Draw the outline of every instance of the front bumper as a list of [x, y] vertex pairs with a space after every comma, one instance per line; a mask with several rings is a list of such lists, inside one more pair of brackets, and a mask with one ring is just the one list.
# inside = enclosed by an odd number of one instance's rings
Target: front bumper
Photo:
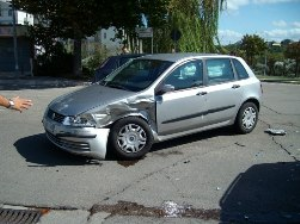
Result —
[[66, 151], [71, 153], [90, 157], [98, 159], [105, 159], [107, 151], [107, 143], [110, 129], [104, 128], [99, 129], [91, 127], [85, 127], [83, 128], [79, 127], [67, 126], [50, 119], [45, 116], [42, 122], [47, 136], [50, 141], [57, 146], [62, 149]]

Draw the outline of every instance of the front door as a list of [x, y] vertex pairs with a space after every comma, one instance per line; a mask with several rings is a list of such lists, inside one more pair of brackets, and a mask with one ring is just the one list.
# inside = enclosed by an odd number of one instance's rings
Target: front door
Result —
[[173, 86], [175, 90], [165, 93], [156, 95], [156, 111], [158, 134], [161, 135], [166, 135], [183, 131], [191, 130], [200, 126], [205, 122], [206, 100], [206, 92], [203, 91], [203, 70], [202, 61], [197, 60], [188, 62], [180, 66], [168, 75], [161, 85], [166, 85]]

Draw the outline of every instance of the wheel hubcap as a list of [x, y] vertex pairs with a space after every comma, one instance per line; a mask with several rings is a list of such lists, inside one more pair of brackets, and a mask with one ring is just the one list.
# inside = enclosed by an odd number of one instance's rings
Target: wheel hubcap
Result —
[[121, 128], [121, 129], [118, 134], [117, 139], [117, 143], [118, 145], [121, 149], [122, 150], [127, 153], [135, 153], [143, 149], [143, 148], [146, 144], [147, 140], [147, 136], [145, 131], [141, 126], [134, 124], [128, 124]]
[[251, 107], [249, 107], [245, 109], [242, 119], [242, 123], [243, 125], [247, 130], [252, 129], [256, 122], [257, 116], [255, 109]]

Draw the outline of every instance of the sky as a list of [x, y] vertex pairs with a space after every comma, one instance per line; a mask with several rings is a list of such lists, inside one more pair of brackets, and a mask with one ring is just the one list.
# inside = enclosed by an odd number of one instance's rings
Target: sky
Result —
[[273, 41], [280, 42], [285, 39], [291, 39], [295, 41], [300, 41], [300, 0], [227, 0], [227, 5], [226, 9], [222, 11], [220, 16], [218, 33], [221, 44], [234, 44], [243, 38], [245, 34], [251, 35], [255, 34], [258, 35], [266, 41]]

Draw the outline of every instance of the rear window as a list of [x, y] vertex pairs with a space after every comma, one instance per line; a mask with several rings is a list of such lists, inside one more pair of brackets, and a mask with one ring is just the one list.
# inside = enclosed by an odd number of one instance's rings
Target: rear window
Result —
[[245, 79], [249, 77], [249, 75], [244, 67], [238, 60], [234, 59], [233, 58], [233, 63], [239, 79]]

